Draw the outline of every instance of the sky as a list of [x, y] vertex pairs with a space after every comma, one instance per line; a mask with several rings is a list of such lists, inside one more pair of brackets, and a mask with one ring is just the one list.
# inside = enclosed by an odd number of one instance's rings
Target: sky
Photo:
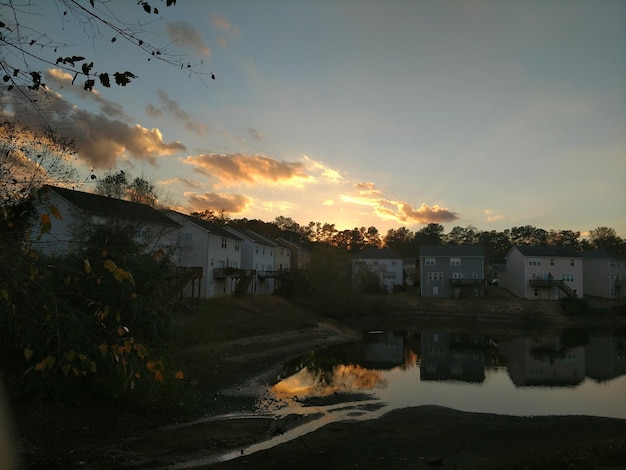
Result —
[[161, 15], [145, 15], [134, 2], [114, 0], [104, 5], [121, 20], [153, 22], [139, 29], [144, 40], [184, 55], [198, 74], [151, 59], [121, 39], [111, 43], [112, 33], [101, 25], [98, 31], [76, 18], [68, 18], [56, 2], [36, 1], [28, 26], [68, 43], [59, 55], [80, 54], [95, 62], [94, 71], [132, 71], [137, 77], [128, 86], [96, 87], [88, 93], [66, 72], [47, 64], [45, 81], [57, 101], [71, 108], [53, 118], [75, 137], [81, 152], [76, 163], [84, 175], [121, 169], [154, 181], [180, 211], [225, 210], [230, 217], [272, 221], [278, 216], [290, 217], [305, 227], [310, 221], [335, 224], [337, 230], [375, 226], [383, 236], [389, 229], [407, 228], [415, 232], [429, 223], [497, 231], [528, 224], [545, 229], [586, 231], [602, 225], [614, 228], [620, 237], [626, 236], [626, 2], [619, 0], [486, 1], [366, 0], [180, 0], [173, 6], [153, 0]]

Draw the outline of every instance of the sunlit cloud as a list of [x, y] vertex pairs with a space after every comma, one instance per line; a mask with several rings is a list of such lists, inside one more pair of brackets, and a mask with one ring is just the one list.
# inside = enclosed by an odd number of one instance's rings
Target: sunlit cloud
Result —
[[[46, 90], [31, 92], [25, 97], [31, 100], [37, 100], [40, 110], [35, 110], [30, 106], [25, 106], [15, 102], [7, 103], [14, 111], [13, 117], [24, 122], [28, 122], [31, 127], [49, 127], [55, 129], [59, 135], [74, 140], [79, 152], [77, 158], [95, 169], [116, 168], [118, 160], [126, 158], [155, 164], [158, 158], [185, 151], [186, 147], [181, 142], [165, 142], [160, 129], [147, 129], [138, 124], [133, 125], [118, 119], [114, 119], [104, 113], [95, 114], [78, 108], [68, 102], [57, 92]], [[7, 99], [24, 95], [11, 94]], [[2, 101], [2, 109], [6, 111], [6, 103]]]
[[426, 204], [416, 207], [409, 203], [402, 201], [395, 201], [384, 198], [381, 191], [376, 187], [374, 183], [366, 182], [354, 184], [354, 188], [357, 192], [357, 195], [345, 194], [341, 194], [339, 199], [343, 202], [364, 206], [368, 206], [372, 208], [373, 213], [383, 220], [390, 220], [405, 225], [409, 225], [450, 222], [454, 220], [458, 219], [458, 215], [446, 208], [436, 205], [430, 206]]
[[199, 32], [189, 23], [182, 21], [167, 23], [167, 34], [172, 41], [176, 41], [178, 45], [191, 47], [202, 56], [211, 56], [211, 51], [209, 47], [205, 42]]
[[[238, 30], [234, 27], [231, 24], [227, 19], [221, 16], [215, 15], [211, 18], [211, 23], [213, 27], [230, 37], [230, 38], [237, 37], [239, 34]], [[220, 35], [217, 39], [217, 42], [220, 47], [224, 48], [228, 48], [228, 41], [224, 36]]]
[[328, 200], [323, 201], [322, 205], [327, 206], [333, 206], [334, 204], [334, 200], [330, 199], [326, 199]]
[[202, 194], [198, 194], [193, 192], [186, 192], [182, 194], [186, 199], [191, 212], [196, 211], [202, 211], [206, 209], [210, 210], [219, 211], [223, 210], [229, 213], [234, 214], [239, 213], [247, 209], [248, 206], [252, 204], [252, 199], [246, 196], [238, 194], [220, 193], [206, 192]]
[[197, 172], [217, 179], [216, 187], [244, 184], [250, 185], [255, 184], [277, 184], [301, 187], [304, 183], [313, 181], [313, 177], [304, 173], [304, 164], [297, 162], [286, 162], [260, 155], [228, 154], [203, 154], [194, 156], [189, 156], [182, 160], [186, 164], [191, 165]]
[[203, 184], [199, 182], [186, 178], [174, 177], [176, 178], [171, 178], [163, 180], [158, 181], [159, 185], [167, 186], [180, 185], [186, 188], [195, 189], [199, 189], [203, 187]]
[[344, 181], [344, 179], [341, 175], [340, 172], [325, 165], [321, 162], [316, 161], [312, 159], [305, 155], [303, 159], [307, 168], [309, 172], [319, 174], [327, 182], [334, 183], [338, 183]]
[[498, 214], [494, 214], [492, 210], [490, 209], [485, 209], [484, 212], [486, 221], [491, 222], [503, 219], [505, 217], [502, 215]]

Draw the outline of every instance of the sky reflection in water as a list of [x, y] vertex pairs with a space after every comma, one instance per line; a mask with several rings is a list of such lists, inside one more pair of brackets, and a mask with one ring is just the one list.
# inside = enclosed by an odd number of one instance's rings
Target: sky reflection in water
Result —
[[380, 401], [383, 411], [410, 406], [438, 405], [466, 411], [525, 416], [534, 415], [591, 415], [626, 419], [626, 337], [608, 334], [596, 335], [590, 333], [568, 331], [557, 335], [502, 338], [442, 332], [425, 332], [419, 333], [384, 332], [366, 335], [362, 342], [336, 346], [302, 356], [286, 364], [281, 379], [270, 391], [275, 398], [290, 402], [294, 406], [336, 403], [344, 396], [347, 403], [353, 397], [365, 394]]

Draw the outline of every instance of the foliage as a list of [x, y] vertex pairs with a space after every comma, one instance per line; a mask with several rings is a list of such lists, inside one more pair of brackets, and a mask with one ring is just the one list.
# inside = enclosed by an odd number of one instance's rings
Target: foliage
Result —
[[[78, 80], [84, 90], [92, 91], [96, 86], [109, 88], [113, 83], [124, 87], [138, 77], [133, 72], [126, 70], [108, 71], [99, 69], [96, 61], [85, 52], [93, 49], [92, 41], [106, 41], [112, 44], [125, 43], [144, 52], [149, 60], [157, 60], [178, 68], [193, 71], [198, 64], [192, 64], [173, 51], [169, 45], [160, 48], [144, 38], [149, 34], [147, 26], [155, 21], [153, 16], [146, 20], [120, 19], [115, 14], [115, 10], [107, 0], [90, 0], [88, 6], [74, 0], [55, 0], [59, 18], [65, 28], [75, 24], [84, 32], [86, 41], [73, 46], [72, 53], [70, 45], [54, 39], [59, 36], [58, 31], [40, 31], [32, 27], [30, 22], [38, 13], [37, 3], [27, 0], [21, 4], [13, 2], [5, 3], [0, 28], [0, 67], [4, 73], [3, 80], [8, 90], [24, 94], [23, 90], [39, 91], [46, 88], [43, 69], [53, 66], [73, 76], [73, 83]], [[146, 1], [138, 1], [137, 6], [143, 14], [160, 15], [160, 10]], [[168, 7], [176, 4], [175, 0], [167, 0], [164, 4]]]
[[44, 185], [53, 183], [59, 185], [75, 184], [77, 180], [77, 174], [70, 162], [76, 151], [74, 143], [62, 137], [49, 128], [34, 129], [20, 122], [6, 120], [0, 124], [0, 207], [5, 207], [11, 205], [18, 205], [30, 198], [37, 189]]
[[115, 172], [109, 171], [101, 178], [96, 181], [95, 193], [97, 194], [118, 199], [122, 199], [155, 207], [159, 200], [159, 192], [154, 183], [149, 181], [143, 177], [134, 177], [121, 170]]
[[[122, 241], [131, 236], [129, 232], [113, 233], [110, 227], [101, 227], [85, 240], [85, 251], [61, 258], [49, 258], [30, 249], [24, 238], [30, 207], [25, 203], [10, 210], [3, 221], [0, 242], [0, 345], [3, 368], [14, 393], [48, 392], [61, 386], [67, 389], [97, 381], [117, 390], [149, 389], [145, 382], [161, 382], [183, 377], [182, 373], [167, 372], [166, 363], [152, 352], [149, 343], [156, 346], [169, 335], [169, 316], [159, 295], [167, 262], [166, 257], [143, 254], [131, 240]], [[39, 231], [44, 233], [50, 229], [50, 216], [45, 223], [40, 223]]]

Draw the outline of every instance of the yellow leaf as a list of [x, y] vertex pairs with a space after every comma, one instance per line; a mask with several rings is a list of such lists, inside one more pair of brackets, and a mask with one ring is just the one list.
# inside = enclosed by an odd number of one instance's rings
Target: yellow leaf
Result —
[[85, 259], [84, 262], [84, 269], [87, 274], [90, 274], [92, 270], [91, 269], [90, 263], [88, 259]]
[[142, 359], [143, 359], [147, 356], [147, 352], [146, 347], [140, 344], [136, 344], [135, 347], [136, 352], [137, 350], [137, 355]]
[[65, 352], [64, 357], [66, 361], [71, 362], [74, 360], [75, 355], [75, 351], [73, 350], [69, 350]]
[[46, 366], [46, 360], [44, 359], [35, 365], [35, 371], [41, 371], [45, 370]]
[[9, 295], [7, 290], [3, 288], [1, 292], [1, 295], [8, 303], [9, 299]]
[[65, 363], [61, 368], [62, 373], [65, 375], [67, 375], [69, 372], [71, 368], [71, 364]]
[[103, 265], [106, 270], [112, 273], [113, 273], [118, 269], [114, 262], [112, 260], [108, 259], [104, 261]]
[[27, 361], [31, 359], [34, 353], [33, 349], [29, 348], [26, 348], [24, 351], [24, 355]]
[[102, 357], [105, 357], [107, 353], [108, 349], [108, 346], [105, 344], [103, 343], [99, 345], [98, 348], [100, 350]]
[[83, 354], [80, 354], [78, 355], [80, 360], [83, 361], [87, 359], [87, 356]]
[[48, 368], [52, 368], [54, 365], [56, 361], [56, 358], [53, 356], [49, 355], [45, 360]]
[[56, 219], [62, 220], [62, 216], [60, 212], [56, 206], [52, 205], [50, 205], [49, 208], [50, 211]]
[[123, 327], [118, 327], [117, 330], [117, 334], [120, 336], [124, 336], [127, 332], [125, 328]]
[[51, 220], [49, 215], [47, 214], [42, 214], [40, 220], [40, 235], [44, 234], [50, 231], [51, 229]]
[[91, 361], [90, 362], [90, 366], [89, 370], [91, 373], [95, 373], [97, 371], [97, 367], [95, 362]]
[[121, 321], [121, 313], [118, 311], [117, 310], [115, 317], [116, 321], [119, 322]]
[[180, 380], [184, 378], [184, 374], [182, 370], [181, 372], [180, 370], [175, 373], [175, 378]]
[[146, 363], [146, 367], [147, 367], [150, 372], [151, 370], [151, 372], [155, 370], [155, 362], [153, 361], [149, 361]]
[[154, 370], [154, 376], [155, 380], [159, 382], [163, 382], [163, 375], [161, 371], [160, 370], [156, 370], [155, 372]]

